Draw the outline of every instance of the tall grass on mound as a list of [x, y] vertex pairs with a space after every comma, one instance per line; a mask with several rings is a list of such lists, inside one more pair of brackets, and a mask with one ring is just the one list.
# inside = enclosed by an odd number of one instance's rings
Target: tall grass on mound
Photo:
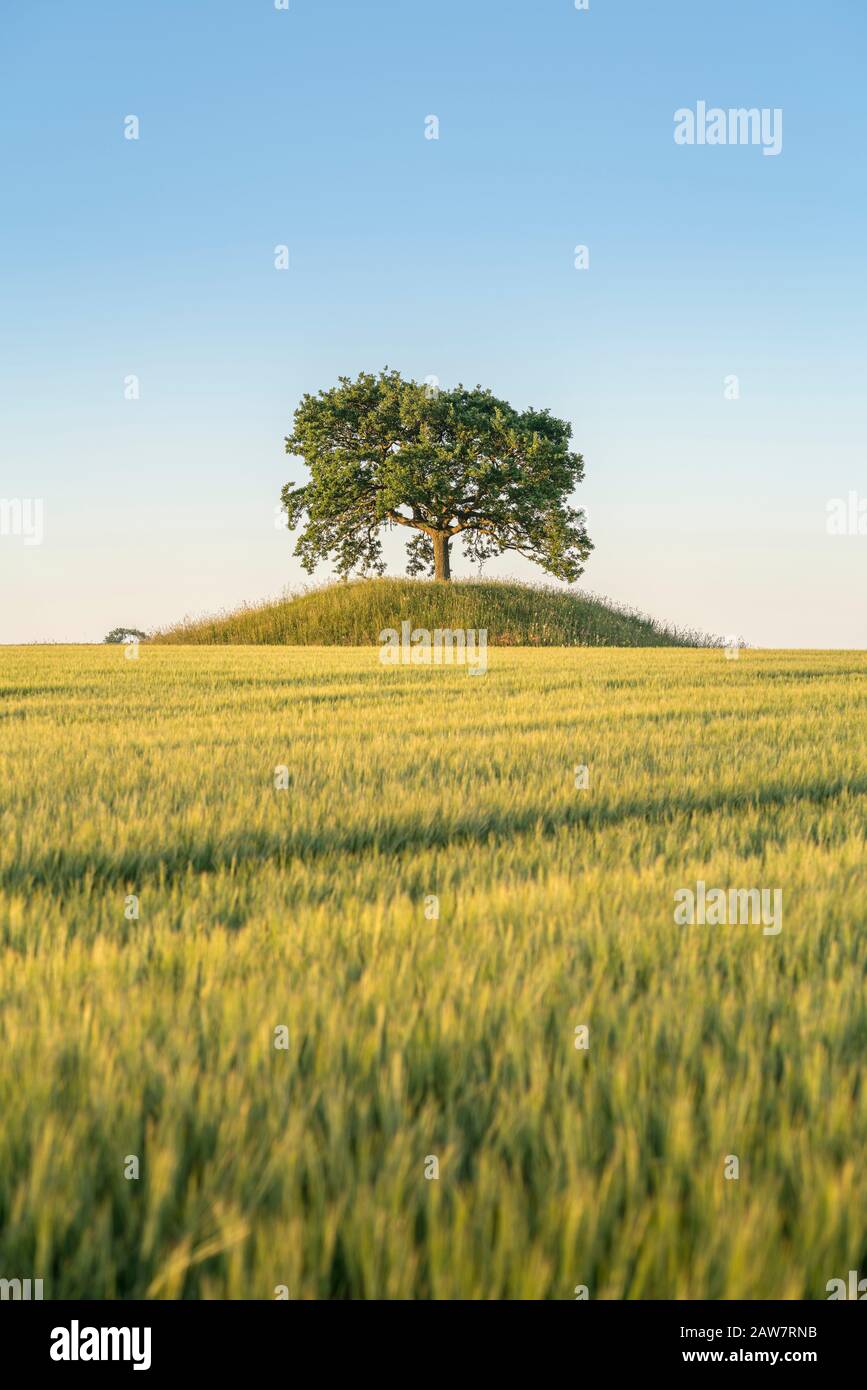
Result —
[[398, 629], [406, 619], [418, 628], [487, 629], [489, 643], [501, 646], [656, 646], [719, 647], [722, 639], [671, 626], [605, 598], [512, 582], [474, 580], [443, 583], [397, 578], [379, 578], [332, 585], [210, 618], [191, 620], [152, 635], [154, 642], [189, 644], [275, 644], [363, 646], [379, 643], [384, 628]]

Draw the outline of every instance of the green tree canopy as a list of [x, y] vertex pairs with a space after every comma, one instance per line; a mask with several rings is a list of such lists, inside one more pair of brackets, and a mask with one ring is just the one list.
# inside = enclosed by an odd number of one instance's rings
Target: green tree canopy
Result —
[[115, 644], [123, 644], [128, 642], [132, 638], [143, 640], [147, 640], [147, 634], [139, 630], [132, 627], [117, 627], [109, 632], [104, 639], [104, 643]]
[[343, 578], [355, 571], [383, 573], [382, 538], [384, 530], [398, 525], [415, 533], [407, 545], [409, 574], [431, 573], [440, 579], [450, 579], [450, 541], [460, 534], [465, 556], [474, 563], [513, 550], [569, 583], [579, 578], [592, 545], [585, 528], [585, 514], [569, 505], [569, 497], [583, 476], [583, 458], [570, 450], [571, 426], [542, 409], [519, 412], [481, 387], [441, 390], [416, 383], [386, 369], [377, 375], [361, 373], [355, 381], [343, 376], [336, 387], [304, 396], [295, 412], [293, 434], [286, 439], [286, 452], [303, 458], [311, 478], [303, 487], [288, 482], [280, 495], [292, 531], [304, 523], [294, 551], [308, 573], [322, 560], [331, 557]]

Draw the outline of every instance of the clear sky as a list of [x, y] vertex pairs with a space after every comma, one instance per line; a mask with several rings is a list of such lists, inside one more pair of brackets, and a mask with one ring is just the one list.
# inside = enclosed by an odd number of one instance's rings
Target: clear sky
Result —
[[[9, 507], [0, 540], [0, 641], [98, 640], [116, 624], [147, 628], [309, 583], [274, 520], [281, 484], [304, 475], [282, 450], [300, 394], [387, 364], [415, 378], [486, 385], [518, 406], [547, 406], [570, 421], [588, 473], [579, 493], [596, 547], [580, 584], [673, 621], [771, 646], [867, 646], [867, 534], [827, 534], [828, 501], [867, 496], [867, 281], [864, 274], [867, 6], [860, 0], [593, 0], [584, 12], [571, 0], [290, 0], [286, 11], [269, 0], [30, 0], [0, 6], [0, 411], [0, 501], [42, 500], [45, 536], [30, 546]], [[782, 110], [782, 152], [768, 157], [758, 145], [675, 144], [675, 111], [708, 107]], [[521, 559], [504, 556], [485, 572], [544, 577]], [[403, 572], [402, 537], [387, 543], [391, 572]], [[289, 270], [274, 269], [276, 245], [289, 246]], [[574, 247], [589, 247], [589, 269], [576, 271]], [[439, 140], [424, 138], [429, 115], [439, 118]], [[125, 139], [126, 117], [138, 117], [139, 139]]]

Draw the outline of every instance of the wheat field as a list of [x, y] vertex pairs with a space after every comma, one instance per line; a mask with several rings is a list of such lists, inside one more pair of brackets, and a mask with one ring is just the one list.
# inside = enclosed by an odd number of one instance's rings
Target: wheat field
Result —
[[[492, 649], [484, 678], [459, 669], [382, 668], [373, 648], [142, 646], [133, 660], [119, 647], [3, 648], [0, 671], [0, 1277], [43, 1277], [46, 1298], [576, 1298], [825, 1298], [826, 1281], [867, 1263], [867, 655], [670, 649]], [[697, 883], [782, 890], [783, 927], [676, 925], [674, 893]]]

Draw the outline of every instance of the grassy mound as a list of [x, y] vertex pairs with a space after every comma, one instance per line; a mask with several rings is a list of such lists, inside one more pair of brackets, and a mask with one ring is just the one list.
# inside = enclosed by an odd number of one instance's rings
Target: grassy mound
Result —
[[360, 646], [378, 644], [383, 628], [398, 629], [406, 619], [416, 628], [487, 629], [489, 644], [504, 646], [719, 646], [721, 639], [673, 627], [608, 600], [563, 590], [505, 581], [454, 581], [448, 584], [400, 578], [383, 578], [340, 583], [204, 619], [187, 619], [172, 628], [152, 633], [151, 641], [168, 644], [271, 644]]

